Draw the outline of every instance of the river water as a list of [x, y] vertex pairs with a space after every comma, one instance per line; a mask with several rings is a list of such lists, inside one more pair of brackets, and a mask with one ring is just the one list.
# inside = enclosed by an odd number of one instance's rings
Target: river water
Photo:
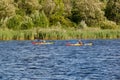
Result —
[[118, 39], [116, 40], [81, 40], [85, 43], [91, 42], [94, 44], [91, 46], [65, 46], [66, 42], [76, 43], [78, 41], [76, 40], [54, 40], [55, 44], [49, 45], [35, 45], [31, 44], [31, 41], [0, 41], [0, 80], [120, 80], [120, 40]]

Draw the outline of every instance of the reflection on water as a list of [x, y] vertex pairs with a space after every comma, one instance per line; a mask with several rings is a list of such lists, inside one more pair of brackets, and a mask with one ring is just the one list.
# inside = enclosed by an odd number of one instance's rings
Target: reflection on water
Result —
[[[62, 41], [58, 40], [60, 41], [55, 41], [55, 44], [51, 45], [33, 45], [32, 46], [31, 41], [1, 41], [0, 44], [0, 80], [120, 80], [120, 40], [82, 40], [85, 42], [91, 42], [95, 45], [91, 46], [65, 46], [65, 43], [68, 41]], [[70, 42], [76, 42], [76, 40], [70, 40]]]

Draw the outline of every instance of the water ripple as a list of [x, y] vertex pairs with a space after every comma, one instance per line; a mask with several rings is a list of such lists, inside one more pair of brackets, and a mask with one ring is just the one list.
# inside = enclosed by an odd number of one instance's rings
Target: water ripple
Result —
[[[62, 41], [58, 40], [60, 41], [55, 41], [55, 44], [50, 46], [51, 45], [42, 45], [44, 46], [38, 45], [33, 45], [32, 46], [31, 41], [1, 41], [0, 44], [0, 80], [120, 80], [120, 43], [119, 45], [120, 40], [86, 40], [83, 42], [92, 42], [95, 44], [92, 46], [65, 46], [66, 41]], [[69, 40], [72, 42], [76, 42], [76, 40]]]

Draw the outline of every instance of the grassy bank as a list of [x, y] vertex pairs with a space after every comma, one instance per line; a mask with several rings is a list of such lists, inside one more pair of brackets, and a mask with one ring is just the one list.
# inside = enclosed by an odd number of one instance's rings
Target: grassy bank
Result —
[[116, 39], [120, 38], [120, 30], [97, 30], [91, 29], [83, 30], [67, 29], [58, 29], [52, 28], [54, 29], [47, 28], [49, 29], [41, 29], [25, 30], [16, 31], [10, 30], [0, 30], [0, 40], [34, 40], [36, 37], [41, 39], [50, 40], [58, 40], [73, 39]]

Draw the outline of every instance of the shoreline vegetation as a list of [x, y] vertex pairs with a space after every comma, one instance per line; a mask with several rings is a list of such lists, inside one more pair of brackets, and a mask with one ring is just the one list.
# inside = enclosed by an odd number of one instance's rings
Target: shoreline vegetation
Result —
[[11, 30], [0, 30], [0, 40], [33, 40], [37, 39], [50, 40], [61, 40], [76, 39], [119, 39], [120, 37], [120, 31], [119, 29], [113, 30], [109, 29], [103, 30], [95, 28], [93, 29], [87, 28], [89, 29], [77, 29], [79, 30], [73, 29], [66, 29], [58, 28], [60, 29], [56, 28], [43, 28], [41, 29], [24, 30], [15, 31]]
[[120, 0], [0, 0], [0, 40], [32, 40], [36, 39], [53, 40], [57, 40], [76, 39], [119, 39], [120, 37]]

